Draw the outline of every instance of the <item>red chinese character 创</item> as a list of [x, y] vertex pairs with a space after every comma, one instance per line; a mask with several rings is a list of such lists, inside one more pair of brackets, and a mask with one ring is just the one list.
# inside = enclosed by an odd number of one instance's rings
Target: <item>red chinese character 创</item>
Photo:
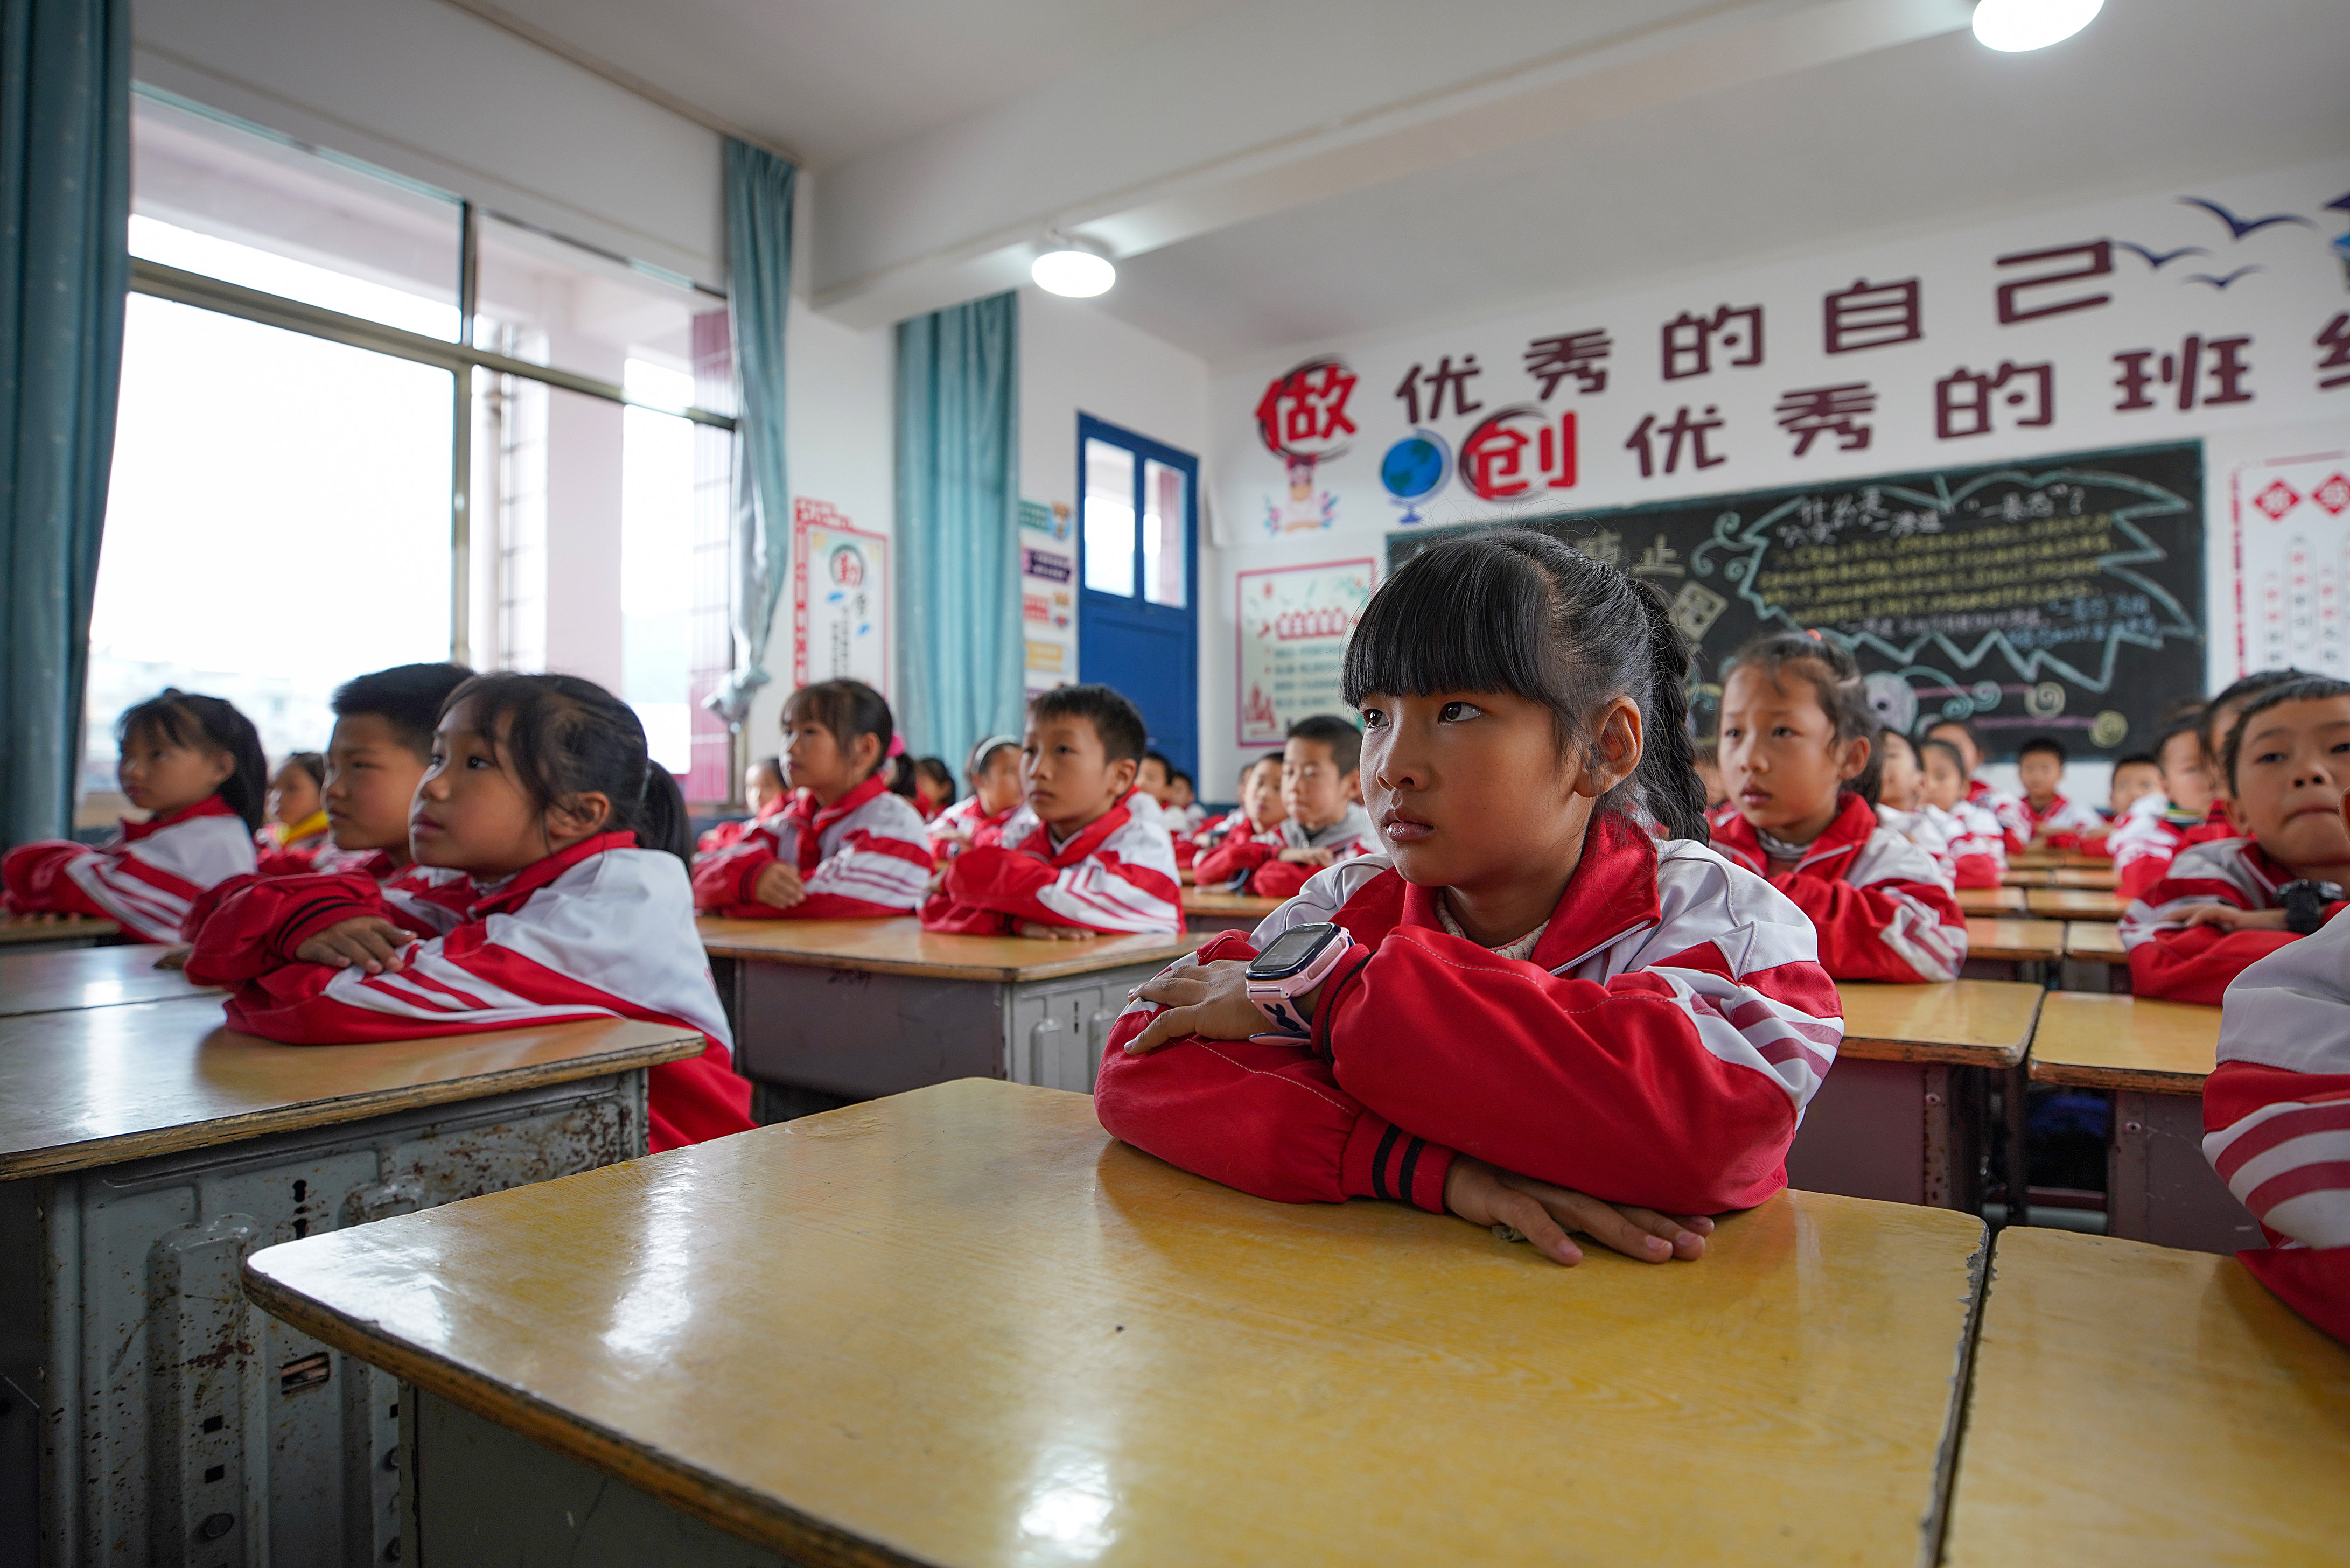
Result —
[[1997, 321], [2003, 325], [2101, 306], [2110, 302], [2110, 293], [2081, 294], [2048, 303], [2026, 305], [2019, 302], [2020, 291], [2110, 275], [2113, 270], [2111, 240], [2103, 240], [1997, 257], [1994, 265], [2001, 268], [2070, 257], [2081, 258], [2082, 265], [2042, 273], [2031, 276], [2012, 278], [1996, 286]]
[[[1728, 367], [1752, 367], [1763, 363], [1762, 306], [1757, 305], [1742, 307], [1720, 306], [1711, 319], [1683, 312], [1661, 328], [1662, 379], [1672, 379], [1711, 373], [1715, 348], [1740, 351], [1721, 362]], [[1730, 328], [1733, 322], [1743, 324], [1736, 331]]]
[[1574, 410], [1563, 410], [1554, 424], [1540, 405], [1525, 403], [1501, 410], [1484, 420], [1461, 441], [1457, 470], [1475, 494], [1487, 501], [1507, 500], [1529, 492], [1536, 476], [1546, 479], [1546, 488], [1567, 489], [1577, 483], [1577, 420]]
[[[2005, 421], [2013, 426], [2048, 426], [2054, 421], [2054, 374], [2052, 363], [2023, 366], [2003, 361], [1995, 372], [1977, 372], [1961, 367], [1935, 383], [1936, 437], [1946, 440], [1989, 433], [1995, 404], [2015, 409], [2031, 402], [2033, 412]], [[1996, 399], [1992, 396], [2014, 383], [2013, 388]]]
[[1839, 450], [1854, 451], [1866, 448], [1871, 443], [1873, 427], [1862, 421], [1875, 413], [1877, 397], [1869, 384], [1863, 382], [1794, 390], [1783, 393], [1775, 411], [1780, 428], [1797, 438], [1793, 456], [1804, 457], [1818, 436], [1830, 432], [1839, 437]]
[[[2184, 339], [2178, 354], [2144, 349], [2118, 352], [2112, 357], [2121, 370], [2114, 384], [2124, 396], [2115, 406], [2116, 412], [2154, 408], [2156, 400], [2147, 395], [2147, 389], [2155, 382], [2176, 387], [2177, 408], [2183, 412], [2197, 406], [2202, 376], [2209, 374], [2213, 389], [2200, 398], [2207, 405], [2253, 401], [2253, 394], [2241, 386], [2251, 367], [2241, 355], [2251, 340], [2249, 336], [2209, 339], [2191, 334]], [[2148, 360], [2155, 361], [2155, 369], [2148, 370]]]
[[[2315, 368], [2322, 379], [2317, 383], [2320, 389], [2329, 389], [2350, 383], [2350, 311], [2337, 315], [2322, 328], [2314, 340], [2314, 346], [2327, 350]], [[2330, 370], [2343, 373], [2325, 378], [2324, 373]]]
[[1603, 363], [1612, 349], [1612, 341], [1603, 329], [1530, 340], [1523, 359], [1528, 375], [1542, 381], [1539, 397], [1545, 401], [1552, 397], [1559, 382], [1570, 374], [1577, 378], [1582, 393], [1596, 393], [1606, 389], [1608, 374]]
[[1668, 474], [1677, 472], [1686, 440], [1696, 469], [1701, 470], [1724, 462], [1726, 456], [1709, 453], [1706, 443], [1707, 432], [1720, 429], [1723, 422], [1718, 416], [1718, 406], [1707, 405], [1703, 419], [1692, 420], [1688, 405], [1679, 408], [1672, 422], [1659, 426], [1653, 414], [1645, 416], [1624, 445], [1638, 456], [1642, 478], [1653, 477], [1657, 472], [1652, 446], [1653, 436], [1664, 436], [1668, 441], [1662, 471]]
[[1871, 284], [1856, 278], [1850, 289], [1830, 293], [1823, 297], [1824, 351], [1830, 355], [1922, 339], [1920, 279], [1913, 277], [1890, 284]]
[[1357, 428], [1347, 413], [1347, 404], [1358, 379], [1339, 359], [1326, 358], [1304, 362], [1269, 382], [1255, 410], [1261, 439], [1270, 452], [1289, 457], [1327, 458], [1341, 452]]
[[1442, 357], [1435, 369], [1426, 371], [1416, 362], [1407, 372], [1393, 394], [1408, 403], [1408, 422], [1416, 425], [1422, 421], [1419, 386], [1424, 380], [1429, 388], [1427, 419], [1440, 419], [1447, 386], [1453, 392], [1454, 414], [1464, 417], [1483, 408], [1482, 401], [1470, 401], [1466, 389], [1467, 380], [1482, 374], [1475, 354], [1467, 354], [1456, 369], [1450, 355]]

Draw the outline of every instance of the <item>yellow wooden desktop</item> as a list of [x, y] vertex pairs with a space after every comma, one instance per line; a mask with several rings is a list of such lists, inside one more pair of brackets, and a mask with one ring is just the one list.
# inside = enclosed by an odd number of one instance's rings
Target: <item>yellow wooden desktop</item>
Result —
[[101, 947], [0, 950], [0, 1016], [185, 998], [206, 993], [209, 988], [195, 986], [178, 967], [159, 967], [160, 961], [184, 950], [152, 944], [123, 944]]

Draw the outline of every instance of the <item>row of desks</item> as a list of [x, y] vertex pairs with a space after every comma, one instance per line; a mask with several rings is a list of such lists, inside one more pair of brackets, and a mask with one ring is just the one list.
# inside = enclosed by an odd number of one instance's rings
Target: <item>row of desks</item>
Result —
[[1791, 1190], [1721, 1224], [1700, 1262], [1645, 1266], [1595, 1250], [1572, 1272], [1444, 1218], [1390, 1204], [1279, 1205], [1248, 1198], [1108, 1139], [1082, 1096], [963, 1081], [255, 1254], [244, 1274], [251, 1297], [300, 1331], [400, 1378], [400, 1452], [417, 1560], [973, 1564], [1121, 1563], [2187, 1563], [2335, 1560], [2350, 1532], [2350, 1490], [2339, 1485], [2350, 1411], [2350, 1355], [2272, 1299], [2231, 1260], [2062, 1233], [2009, 1230], [1992, 1245], [1973, 1216]]
[[2027, 915], [2041, 919], [2119, 921], [2130, 900], [2115, 892], [2080, 888], [1997, 888], [1959, 889], [1954, 896], [1962, 912], [1970, 917]]

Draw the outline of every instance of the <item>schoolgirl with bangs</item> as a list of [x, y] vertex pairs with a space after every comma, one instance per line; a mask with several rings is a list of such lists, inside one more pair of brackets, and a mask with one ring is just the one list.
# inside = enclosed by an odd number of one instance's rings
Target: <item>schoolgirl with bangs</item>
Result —
[[388, 887], [366, 872], [242, 878], [210, 896], [186, 969], [192, 981], [226, 988], [231, 1027], [290, 1044], [327, 1045], [515, 1028], [567, 1020], [625, 1017], [692, 1029], [706, 1040], [701, 1055], [650, 1068], [648, 1096], [653, 1152], [749, 1129], [749, 1083], [731, 1070], [731, 1035], [695, 927], [688, 870], [689, 823], [676, 779], [651, 758], [636, 713], [601, 687], [573, 676], [504, 673], [470, 677], [448, 696], [410, 813], [413, 870]]
[[1782, 892], [1711, 849], [1687, 727], [1688, 649], [1655, 590], [1541, 534], [1503, 528], [1432, 545], [1396, 572], [1373, 597], [1345, 657], [1344, 693], [1365, 720], [1360, 784], [1388, 852], [1329, 867], [1247, 937], [1228, 933], [1146, 983], [1114, 1031], [1096, 1086], [1097, 1115], [1112, 1134], [1186, 1168], [1276, 1201], [1390, 1198], [1520, 1233], [1560, 1263], [1578, 1261], [1570, 1229], [1648, 1262], [1699, 1256], [1712, 1212], [1754, 1205], [1783, 1185], [1783, 1156], [1841, 1041], [1840, 1008], [1807, 919]]

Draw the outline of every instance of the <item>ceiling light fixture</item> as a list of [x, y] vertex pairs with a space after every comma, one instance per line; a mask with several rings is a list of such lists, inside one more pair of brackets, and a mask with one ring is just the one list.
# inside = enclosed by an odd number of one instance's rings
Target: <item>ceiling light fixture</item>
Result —
[[2002, 52], [2023, 52], [2049, 47], [2080, 32], [2100, 13], [2104, 0], [1979, 0], [1972, 16], [1972, 32], [1982, 46]]
[[1070, 237], [1055, 234], [1047, 241], [1047, 247], [1032, 264], [1032, 280], [1045, 291], [1069, 297], [1092, 297], [1105, 293], [1116, 283], [1117, 272], [1103, 244], [1084, 236]]

